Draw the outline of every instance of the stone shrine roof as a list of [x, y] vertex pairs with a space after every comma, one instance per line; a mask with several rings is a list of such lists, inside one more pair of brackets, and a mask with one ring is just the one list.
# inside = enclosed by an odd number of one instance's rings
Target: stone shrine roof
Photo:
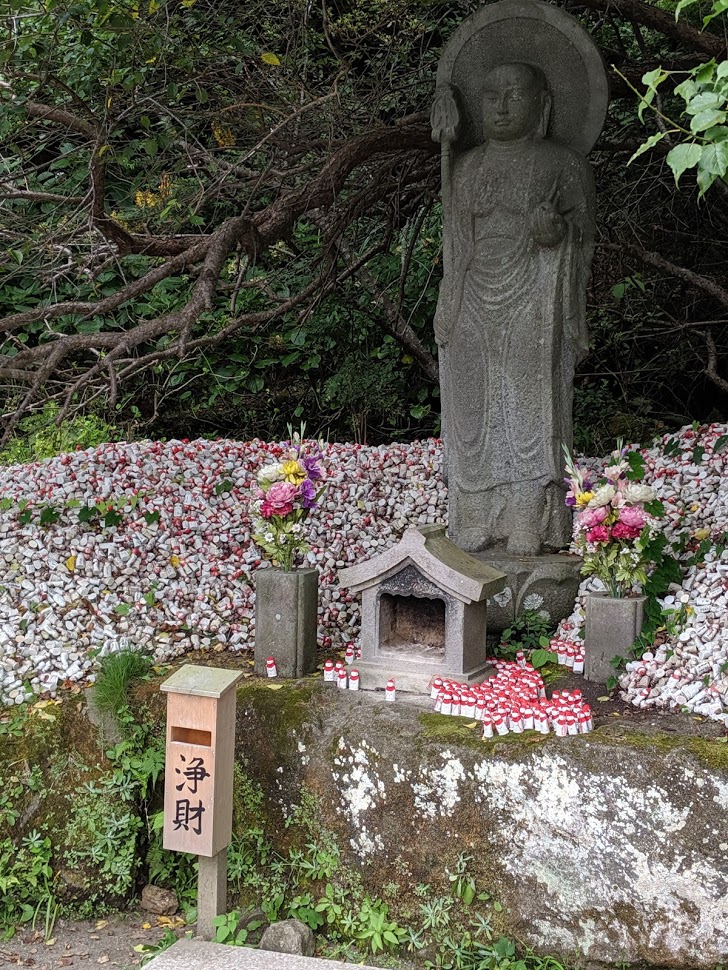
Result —
[[341, 585], [358, 592], [380, 583], [411, 564], [437, 586], [465, 603], [479, 602], [501, 591], [505, 586], [507, 579], [506, 575], [482, 562], [462, 550], [446, 537], [444, 527], [436, 525], [408, 528], [399, 543], [372, 559], [340, 570], [338, 574]]

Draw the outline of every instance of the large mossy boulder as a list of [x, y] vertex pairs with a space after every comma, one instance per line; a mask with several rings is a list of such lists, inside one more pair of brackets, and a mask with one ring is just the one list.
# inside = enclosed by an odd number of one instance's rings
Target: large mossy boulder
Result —
[[237, 750], [246, 772], [264, 791], [267, 829], [282, 845], [292, 838], [285, 824], [302, 791], [315, 792], [319, 825], [335, 833], [346, 863], [358, 869], [369, 892], [380, 895], [391, 882], [398, 884], [397, 905], [403, 906], [418, 884], [446, 890], [460, 856], [466, 855], [477, 886], [503, 903], [495, 928], [528, 943], [538, 951], [605, 964], [639, 963], [662, 967], [710, 968], [726, 960], [728, 949], [728, 748], [723, 739], [661, 731], [661, 723], [614, 721], [591, 734], [565, 739], [528, 734], [484, 742], [475, 724], [435, 714], [411, 702], [384, 704], [378, 695], [328, 689], [308, 682], [274, 691], [253, 681], [239, 692]]

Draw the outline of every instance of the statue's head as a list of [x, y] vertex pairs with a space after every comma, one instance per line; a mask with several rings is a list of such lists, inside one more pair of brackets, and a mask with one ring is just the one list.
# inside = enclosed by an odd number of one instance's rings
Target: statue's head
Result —
[[487, 139], [499, 142], [509, 142], [524, 139], [530, 136], [534, 138], [545, 138], [551, 101], [545, 74], [538, 68], [526, 63], [508, 63], [496, 67], [487, 74], [483, 88], [482, 102], [483, 112], [483, 130]]

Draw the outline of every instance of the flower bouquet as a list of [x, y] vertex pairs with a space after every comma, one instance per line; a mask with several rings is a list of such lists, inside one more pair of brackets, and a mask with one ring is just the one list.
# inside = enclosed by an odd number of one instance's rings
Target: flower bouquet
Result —
[[643, 587], [647, 580], [647, 569], [653, 560], [650, 547], [655, 532], [659, 531], [658, 518], [665, 513], [652, 488], [638, 482], [644, 470], [644, 462], [639, 452], [628, 452], [620, 440], [605, 469], [603, 478], [592, 482], [588, 472], [578, 467], [565, 446], [568, 493], [565, 503], [576, 510], [576, 527], [575, 542], [583, 558], [582, 575], [594, 575], [602, 581], [611, 597], [619, 598], [629, 595], [635, 586]]
[[306, 452], [303, 445], [295, 441], [281, 457], [280, 462], [263, 466], [257, 476], [259, 491], [253, 510], [254, 541], [273, 562], [285, 571], [290, 571], [296, 560], [309, 549], [304, 539], [303, 524], [312, 510], [316, 508], [324, 487], [320, 483], [323, 478], [321, 463], [322, 456], [319, 450]]

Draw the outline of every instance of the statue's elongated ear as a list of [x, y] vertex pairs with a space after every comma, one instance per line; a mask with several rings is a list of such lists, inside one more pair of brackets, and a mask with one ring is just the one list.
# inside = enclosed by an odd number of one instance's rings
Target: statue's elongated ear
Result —
[[538, 131], [539, 136], [544, 140], [547, 136], [552, 103], [552, 98], [549, 92], [545, 92], [542, 96], [542, 113], [541, 120]]

